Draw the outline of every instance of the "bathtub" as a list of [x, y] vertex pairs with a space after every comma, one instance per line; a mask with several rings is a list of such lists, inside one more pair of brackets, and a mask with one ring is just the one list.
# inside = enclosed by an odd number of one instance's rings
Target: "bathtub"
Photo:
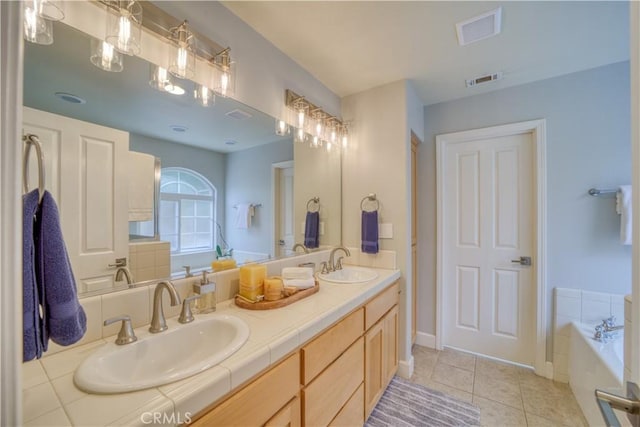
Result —
[[[595, 389], [604, 389], [623, 395], [623, 377], [624, 365], [623, 332], [619, 331], [616, 338], [606, 343], [599, 342], [594, 339], [595, 325], [587, 325], [573, 321], [571, 331], [569, 354], [569, 383], [574, 395], [582, 410], [590, 426], [603, 426], [604, 422], [594, 396]], [[616, 411], [617, 416], [622, 425], [631, 426], [623, 413]]]

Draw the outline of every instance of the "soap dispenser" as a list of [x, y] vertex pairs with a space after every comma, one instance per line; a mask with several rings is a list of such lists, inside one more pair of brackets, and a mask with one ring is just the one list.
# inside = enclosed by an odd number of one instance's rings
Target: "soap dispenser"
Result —
[[201, 297], [195, 300], [195, 307], [196, 313], [203, 314], [212, 312], [216, 310], [216, 285], [214, 282], [210, 282], [207, 276], [208, 272], [203, 270], [202, 277], [199, 284], [194, 284], [193, 289], [195, 294], [201, 295]]

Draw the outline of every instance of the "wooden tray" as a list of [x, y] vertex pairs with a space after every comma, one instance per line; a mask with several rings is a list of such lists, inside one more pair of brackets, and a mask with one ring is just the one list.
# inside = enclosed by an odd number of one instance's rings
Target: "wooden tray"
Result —
[[248, 302], [236, 295], [235, 300], [235, 304], [239, 307], [251, 310], [266, 310], [284, 307], [304, 298], [319, 292], [319, 283], [316, 279], [315, 286], [299, 291], [288, 297], [274, 301], [263, 301], [252, 303]]

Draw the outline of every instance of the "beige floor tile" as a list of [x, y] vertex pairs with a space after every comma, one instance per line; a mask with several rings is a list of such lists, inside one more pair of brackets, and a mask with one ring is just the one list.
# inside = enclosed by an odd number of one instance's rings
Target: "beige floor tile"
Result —
[[433, 390], [439, 391], [448, 395], [469, 403], [473, 403], [473, 396], [471, 393], [463, 391], [441, 383], [435, 381], [428, 378], [412, 378], [411, 381]]
[[473, 385], [474, 375], [472, 371], [465, 370], [460, 368], [442, 363], [439, 361], [435, 366], [431, 379], [435, 381], [455, 388], [470, 393], [473, 391]]
[[477, 357], [475, 370], [476, 374], [479, 374], [492, 377], [498, 379], [518, 381], [520, 371], [524, 371], [524, 368], [504, 363], [481, 357]]
[[476, 356], [466, 353], [461, 352], [456, 350], [448, 349], [444, 349], [438, 356], [438, 362], [453, 366], [470, 371], [474, 371], [475, 369]]
[[474, 396], [473, 403], [480, 408], [480, 421], [482, 426], [493, 427], [526, 427], [527, 425], [524, 411], [520, 409], [516, 409], [491, 400], [476, 396]]
[[500, 377], [497, 378], [483, 374], [476, 373], [473, 392], [475, 396], [479, 396], [519, 409], [523, 409], [523, 406], [519, 383], [517, 377], [513, 377], [504, 379]]
[[557, 423], [564, 424], [570, 426], [582, 427], [586, 425], [581, 411], [569, 387], [560, 387], [555, 382], [546, 387], [526, 385], [521, 385], [521, 390], [525, 411], [534, 415], [544, 417]]
[[525, 413], [528, 427], [564, 427], [564, 424], [553, 421], [546, 418], [537, 416], [530, 413]]
[[414, 370], [413, 377], [421, 377], [428, 380], [431, 376], [434, 368], [437, 361], [438, 353], [435, 351], [427, 351], [415, 350], [415, 347], [413, 352], [414, 360]]

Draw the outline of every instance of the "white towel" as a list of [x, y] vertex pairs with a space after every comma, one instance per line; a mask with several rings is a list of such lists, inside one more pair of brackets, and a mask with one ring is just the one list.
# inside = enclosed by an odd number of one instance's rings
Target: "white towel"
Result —
[[246, 204], [239, 204], [236, 206], [235, 227], [238, 229], [248, 229], [251, 225], [251, 219], [253, 215], [253, 205], [244, 203]]
[[313, 278], [313, 269], [308, 267], [284, 267], [282, 271], [281, 275], [283, 279], [306, 279]]
[[128, 221], [148, 221], [153, 219], [153, 212], [155, 192], [155, 157], [147, 154], [130, 151], [128, 155], [129, 157], [128, 178], [128, 194], [129, 208]]
[[282, 279], [285, 287], [295, 287], [299, 289], [306, 289], [315, 286], [315, 280], [312, 276], [312, 278], [304, 279]]
[[623, 185], [620, 186], [616, 196], [616, 210], [621, 215], [620, 238], [623, 245], [632, 245], [632, 189], [631, 185]]

